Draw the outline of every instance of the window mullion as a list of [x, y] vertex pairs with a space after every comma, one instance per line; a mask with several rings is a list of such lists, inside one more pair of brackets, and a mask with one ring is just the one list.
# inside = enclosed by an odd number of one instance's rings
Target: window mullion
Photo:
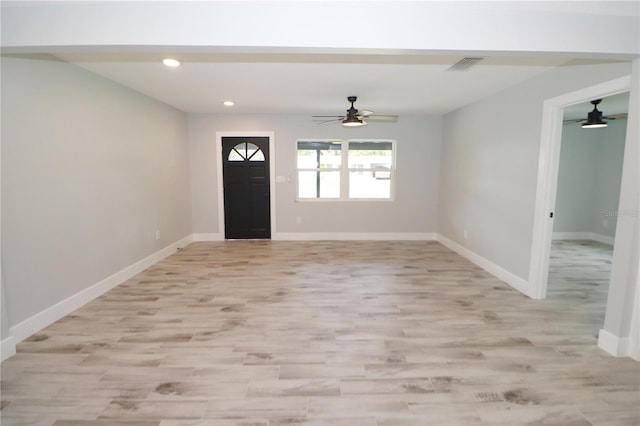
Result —
[[316, 157], [317, 167], [318, 169], [316, 173], [316, 198], [320, 198], [320, 190], [321, 192], [320, 183], [320, 177], [321, 157], [321, 153], [320, 149], [316, 149]]
[[348, 140], [341, 140], [341, 157], [340, 180], [340, 199], [349, 199], [349, 173], [348, 154], [349, 144]]

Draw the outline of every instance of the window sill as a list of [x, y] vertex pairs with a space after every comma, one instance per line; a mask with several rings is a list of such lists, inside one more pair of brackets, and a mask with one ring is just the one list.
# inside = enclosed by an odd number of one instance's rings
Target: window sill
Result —
[[311, 202], [309, 203], [328, 202], [336, 202], [340, 203], [347, 202], [392, 202], [395, 200], [392, 198], [384, 198], [386, 199], [378, 198], [353, 198], [349, 199], [331, 198], [296, 198], [294, 202], [300, 202], [304, 203]]

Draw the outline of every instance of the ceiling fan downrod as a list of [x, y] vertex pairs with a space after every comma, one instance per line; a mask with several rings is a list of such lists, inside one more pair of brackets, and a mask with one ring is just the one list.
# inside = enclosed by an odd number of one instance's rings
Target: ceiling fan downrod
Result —
[[354, 117], [357, 113], [358, 111], [359, 110], [355, 108], [354, 104], [357, 100], [357, 96], [350, 96], [347, 98], [350, 103], [351, 103], [351, 107], [347, 110], [348, 115], [353, 115]]

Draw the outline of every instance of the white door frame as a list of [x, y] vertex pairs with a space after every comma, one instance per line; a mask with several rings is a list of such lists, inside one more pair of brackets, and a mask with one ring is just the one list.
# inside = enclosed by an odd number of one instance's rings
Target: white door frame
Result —
[[218, 207], [218, 229], [222, 239], [225, 240], [224, 211], [224, 185], [223, 178], [222, 137], [265, 137], [269, 138], [269, 171], [270, 193], [270, 218], [271, 236], [272, 240], [276, 231], [275, 226], [276, 211], [275, 208], [276, 195], [275, 174], [275, 133], [272, 131], [218, 131], [216, 134], [216, 144], [215, 151], [217, 159], [217, 179], [218, 183], [217, 187]]
[[563, 117], [563, 109], [572, 105], [629, 91], [631, 87], [631, 76], [626, 76], [546, 100], [543, 105], [542, 128], [538, 167], [538, 178], [535, 205], [529, 280], [532, 297], [536, 299], [545, 299], [547, 291], [549, 263], [553, 228], [553, 220], [549, 215], [554, 211], [555, 207]]

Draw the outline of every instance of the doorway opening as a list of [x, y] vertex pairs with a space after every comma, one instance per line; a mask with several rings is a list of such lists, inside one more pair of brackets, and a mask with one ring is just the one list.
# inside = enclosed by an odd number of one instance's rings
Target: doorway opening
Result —
[[[543, 105], [542, 127], [538, 167], [538, 176], [530, 261], [529, 286], [529, 296], [538, 299], [544, 299], [547, 295], [548, 278], [557, 187], [563, 115], [565, 107], [630, 91], [631, 85], [631, 75], [622, 77], [546, 100]], [[615, 343], [606, 342], [602, 335], [602, 328], [598, 340], [598, 346], [610, 353], [621, 353], [614, 346], [618, 345], [616, 338], [608, 339]], [[612, 293], [623, 293], [627, 291], [621, 287], [626, 284], [618, 281], [610, 283], [607, 300]], [[628, 238], [620, 238], [614, 241], [614, 253], [618, 253], [618, 245], [624, 242], [625, 246], [629, 243]], [[614, 314], [608, 300], [605, 315], [606, 321]], [[612, 271], [616, 271], [616, 265], [620, 258], [614, 256], [611, 265]], [[628, 175], [628, 171], [623, 171], [623, 184]]]
[[530, 288], [529, 295], [536, 299], [545, 299], [547, 291], [549, 263], [553, 229], [553, 216], [556, 198], [563, 116], [566, 107], [629, 91], [631, 84], [631, 76], [627, 76], [546, 100], [543, 106], [542, 129], [538, 173], [538, 180], [535, 205], [529, 280]]
[[554, 209], [552, 242], [550, 253], [547, 297], [553, 300], [566, 302], [568, 309], [578, 309], [585, 314], [584, 335], [596, 336], [604, 321], [610, 277], [617, 218], [627, 125], [626, 116], [628, 111], [629, 91], [596, 100], [604, 114], [603, 127], [583, 127], [587, 119], [587, 115], [594, 107], [591, 101], [564, 108], [556, 196]]

